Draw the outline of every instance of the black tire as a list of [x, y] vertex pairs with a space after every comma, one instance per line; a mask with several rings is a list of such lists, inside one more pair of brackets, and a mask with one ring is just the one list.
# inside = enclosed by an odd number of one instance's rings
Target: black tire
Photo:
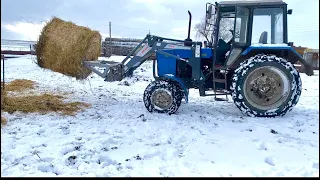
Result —
[[[291, 111], [294, 106], [298, 103], [301, 94], [302, 88], [302, 84], [299, 73], [291, 63], [280, 57], [273, 55], [269, 55], [259, 54], [255, 56], [248, 59], [242, 63], [240, 65], [235, 71], [232, 79], [232, 83], [231, 87], [232, 97], [237, 107], [243, 112], [252, 117], [269, 117], [284, 116], [286, 113]], [[254, 73], [261, 73], [261, 76], [263, 76], [262, 69], [267, 70], [269, 67], [269, 70], [274, 69], [273, 73], [286, 78], [287, 82], [283, 81], [284, 87], [279, 83], [279, 89], [284, 89], [287, 85], [287, 93], [282, 92], [277, 95], [282, 98], [283, 98], [274, 103], [277, 108], [273, 107], [273, 109], [265, 109], [260, 107], [266, 107], [268, 106], [258, 105], [253, 101], [251, 101], [248, 94], [249, 94], [251, 90], [251, 94], [257, 94], [258, 91], [259, 98], [263, 96], [259, 95], [263, 88], [257, 88], [258, 86], [251, 86], [247, 85], [245, 88], [245, 81], [251, 83], [254, 82], [259, 82], [252, 79], [259, 76], [254, 76]], [[277, 86], [271, 90], [267, 91], [277, 91]], [[264, 86], [267, 82], [271, 82], [270, 79], [264, 81]], [[279, 74], [274, 73], [276, 68]], [[251, 82], [250, 79], [246, 80], [251, 75]], [[268, 98], [264, 98], [268, 101]]]
[[[144, 92], [143, 98], [144, 104], [148, 111], [151, 112], [165, 113], [170, 114], [174, 114], [179, 108], [180, 107], [183, 96], [181, 89], [181, 87], [175, 83], [171, 81], [161, 80], [157, 81], [154, 81], [149, 84], [146, 88]], [[170, 93], [171, 103], [167, 103], [170, 104], [165, 108], [161, 108], [156, 105], [153, 101], [152, 99], [153, 95], [157, 90], [161, 90]]]
[[174, 85], [176, 89], [176, 96], [179, 96], [176, 98], [180, 99], [181, 102], [183, 98], [186, 98], [185, 95], [184, 89], [182, 88], [180, 84], [176, 81], [168, 80], [169, 79], [164, 79], [164, 80], [174, 84]]

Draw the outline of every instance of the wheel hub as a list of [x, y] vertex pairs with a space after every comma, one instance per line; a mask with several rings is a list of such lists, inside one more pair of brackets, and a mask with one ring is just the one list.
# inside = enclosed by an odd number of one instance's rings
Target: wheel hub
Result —
[[164, 110], [165, 109], [169, 109], [173, 102], [173, 99], [171, 94], [168, 90], [164, 89], [158, 89], [154, 91], [151, 96], [151, 103], [155, 106], [159, 108]]
[[268, 67], [261, 67], [256, 69], [250, 73], [245, 81], [244, 88], [244, 94], [249, 103], [263, 110], [268, 110], [276, 108], [280, 106], [286, 99], [289, 93], [290, 88], [289, 81], [288, 77], [279, 69], [272, 67], [266, 66]]
[[280, 90], [281, 92], [281, 83], [283, 82], [276, 82], [278, 81], [276, 78], [272, 77], [263, 76], [259, 76], [250, 84], [251, 86], [251, 90], [254, 94], [256, 96], [260, 98], [261, 99], [266, 99], [271, 97], [275, 94]]

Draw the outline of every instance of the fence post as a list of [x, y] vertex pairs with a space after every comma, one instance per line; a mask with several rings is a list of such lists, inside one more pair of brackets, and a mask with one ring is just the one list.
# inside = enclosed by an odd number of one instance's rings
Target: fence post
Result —
[[2, 72], [3, 82], [1, 84], [1, 109], [3, 109], [5, 105], [6, 97], [4, 90], [5, 90], [5, 86], [4, 73], [4, 60], [5, 58], [3, 54], [1, 54], [1, 59], [3, 62], [2, 68]]
[[1, 54], [1, 60], [3, 61], [2, 68], [2, 74], [3, 80], [2, 83], [3, 81], [2, 87], [4, 91], [5, 82], [4, 75], [4, 60], [5, 58], [3, 54]]

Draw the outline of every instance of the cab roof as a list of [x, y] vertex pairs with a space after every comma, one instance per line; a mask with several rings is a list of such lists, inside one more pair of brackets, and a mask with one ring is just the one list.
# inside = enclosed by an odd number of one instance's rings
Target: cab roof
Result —
[[222, 1], [218, 2], [219, 6], [234, 6], [238, 5], [249, 6], [253, 6], [270, 5], [286, 5], [286, 3], [282, 0], [235, 0], [231, 1]]

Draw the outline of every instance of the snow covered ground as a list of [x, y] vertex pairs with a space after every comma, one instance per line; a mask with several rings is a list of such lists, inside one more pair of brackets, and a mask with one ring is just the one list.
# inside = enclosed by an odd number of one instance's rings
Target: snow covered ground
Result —
[[[230, 102], [215, 102], [212, 97], [199, 97], [197, 90], [191, 90], [188, 104], [183, 103], [176, 114], [170, 115], [151, 113], [147, 112], [142, 101], [142, 96], [145, 88], [152, 80], [152, 63], [146, 62], [137, 70], [134, 77], [125, 79], [131, 85], [121, 82], [104, 82], [102, 78], [94, 74], [86, 82], [80, 82], [60, 74], [39, 68], [34, 62], [35, 56], [26, 56], [5, 61], [5, 77], [7, 82], [18, 78], [32, 80], [37, 82], [41, 91], [64, 92], [71, 92], [70, 100], [90, 103], [92, 107], [78, 114], [74, 117], [64, 117], [54, 113], [46, 115], [15, 113], [11, 115], [6, 113], [2, 114], [8, 119], [8, 124], [1, 129], [1, 176], [158, 176], [319, 176], [319, 71], [311, 78], [302, 73], [303, 91], [298, 105], [284, 117], [278, 118], [252, 118], [245, 115], [235, 106], [230, 98]], [[110, 58], [122, 60], [123, 56]]]

